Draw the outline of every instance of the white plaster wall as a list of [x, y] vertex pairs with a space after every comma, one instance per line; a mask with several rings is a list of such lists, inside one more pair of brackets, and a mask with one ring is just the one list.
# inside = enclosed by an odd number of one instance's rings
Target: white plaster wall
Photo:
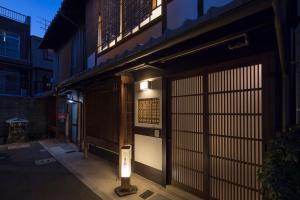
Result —
[[167, 28], [170, 29], [175, 29], [179, 27], [183, 24], [185, 20], [190, 19], [197, 19], [198, 15], [198, 0], [172, 0], [167, 6]]
[[93, 53], [88, 57], [87, 62], [87, 68], [89, 69], [94, 67], [95, 65], [95, 58], [96, 60], [95, 56], [95, 52]]
[[[136, 82], [135, 85], [135, 117], [134, 115], [135, 122], [135, 126], [142, 127], [150, 128], [154, 128], [161, 129], [162, 125], [162, 79], [160, 78], [154, 78], [150, 79], [146, 79], [152, 82], [152, 88], [148, 90], [144, 91], [141, 91], [139, 86], [140, 82]], [[144, 99], [147, 98], [159, 98], [160, 100], [160, 123], [157, 125], [148, 124], [140, 123], [138, 121], [138, 114], [137, 116], [138, 110], [138, 99]]]
[[134, 144], [135, 150], [135, 161], [141, 163], [159, 170], [162, 170], [162, 139], [160, 138], [151, 137], [137, 134], [135, 134], [135, 146]]

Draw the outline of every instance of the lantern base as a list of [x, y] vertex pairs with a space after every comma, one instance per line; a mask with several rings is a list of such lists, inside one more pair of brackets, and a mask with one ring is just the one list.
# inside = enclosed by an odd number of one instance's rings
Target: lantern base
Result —
[[130, 187], [124, 187], [120, 186], [116, 188], [115, 187], [115, 192], [119, 197], [128, 196], [126, 195], [136, 194], [138, 189], [136, 186], [132, 185], [128, 186]]

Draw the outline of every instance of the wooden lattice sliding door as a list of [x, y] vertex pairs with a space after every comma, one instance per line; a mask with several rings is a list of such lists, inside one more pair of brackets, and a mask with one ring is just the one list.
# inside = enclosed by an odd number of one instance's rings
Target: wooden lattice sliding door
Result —
[[262, 73], [262, 65], [258, 64], [256, 65], [248, 66], [229, 70], [212, 73], [208, 75], [209, 128], [209, 135], [210, 177], [210, 190], [212, 198], [223, 200], [258, 200], [262, 198], [259, 192], [260, 184], [257, 179], [257, 173], [260, 169], [262, 164]]
[[172, 184], [183, 188], [198, 194], [202, 197], [223, 200], [258, 200], [262, 199], [260, 192], [260, 184], [257, 179], [257, 173], [260, 169], [262, 164], [262, 147], [263, 143], [262, 128], [262, 64], [253, 64], [230, 69], [215, 71], [207, 71], [203, 70], [199, 76], [188, 77], [181, 79], [175, 79], [171, 81], [171, 95], [172, 103], [170, 116], [171, 114], [172, 164]]
[[172, 183], [175, 185], [183, 186], [193, 191], [199, 192], [203, 191], [203, 125], [203, 76], [196, 76], [184, 79], [176, 80], [172, 82], [172, 135]]

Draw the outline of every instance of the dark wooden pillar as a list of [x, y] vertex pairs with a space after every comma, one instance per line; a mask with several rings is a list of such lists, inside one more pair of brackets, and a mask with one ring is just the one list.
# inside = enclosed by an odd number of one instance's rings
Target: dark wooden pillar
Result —
[[[120, 164], [121, 162], [121, 149], [123, 145], [130, 144], [132, 145], [132, 124], [131, 124], [133, 120], [131, 114], [132, 112], [133, 114], [133, 91], [132, 87], [133, 83], [133, 78], [129, 75], [121, 75], [120, 90], [120, 101], [119, 106], [120, 112], [120, 116], [119, 143], [119, 162]], [[119, 175], [120, 173], [121, 175], [121, 167], [119, 163]]]

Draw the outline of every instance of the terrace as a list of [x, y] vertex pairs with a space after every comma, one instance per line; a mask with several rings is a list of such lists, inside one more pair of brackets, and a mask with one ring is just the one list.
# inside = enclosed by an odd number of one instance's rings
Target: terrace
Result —
[[0, 7], [0, 16], [1, 16], [14, 21], [25, 24], [30, 24], [30, 17], [14, 11], [3, 7], [1, 5]]

